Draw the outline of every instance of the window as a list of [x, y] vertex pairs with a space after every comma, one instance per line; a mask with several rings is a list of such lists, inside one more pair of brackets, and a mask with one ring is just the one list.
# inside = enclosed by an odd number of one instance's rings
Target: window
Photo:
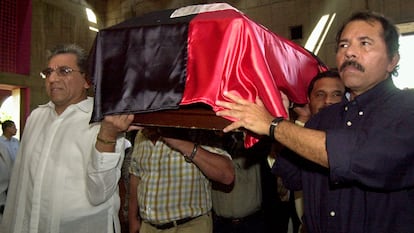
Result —
[[400, 38], [400, 47], [399, 51], [400, 53], [400, 58], [398, 74], [400, 74], [396, 77], [393, 77], [394, 82], [397, 87], [401, 89], [410, 88], [414, 88], [414, 80], [413, 76], [414, 72], [414, 68], [413, 64], [414, 58], [414, 34], [409, 35], [402, 35]]

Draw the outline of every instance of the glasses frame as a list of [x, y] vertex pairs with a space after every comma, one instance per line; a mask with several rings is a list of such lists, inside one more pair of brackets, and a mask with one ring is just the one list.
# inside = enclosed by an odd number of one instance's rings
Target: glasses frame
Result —
[[45, 79], [49, 78], [52, 73], [55, 72], [60, 77], [65, 77], [69, 75], [73, 72], [80, 72], [81, 74], [85, 72], [82, 71], [73, 69], [73, 68], [66, 66], [59, 66], [55, 68], [50, 68], [50, 67], [43, 69], [40, 73], [41, 78]]

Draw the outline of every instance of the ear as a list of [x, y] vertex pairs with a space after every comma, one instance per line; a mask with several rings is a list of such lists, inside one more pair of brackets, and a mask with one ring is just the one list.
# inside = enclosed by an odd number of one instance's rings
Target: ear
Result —
[[85, 89], [89, 89], [91, 86], [91, 81], [90, 80], [86, 80], [85, 84], [84, 85]]
[[88, 75], [84, 74], [84, 78], [86, 82], [85, 81], [84, 87], [85, 89], [89, 89], [91, 87], [92, 83], [92, 82]]
[[84, 87], [85, 89], [89, 89], [91, 85], [90, 86], [89, 82], [85, 82]]
[[387, 68], [387, 70], [390, 74], [394, 68], [398, 65], [400, 59], [400, 55], [398, 53], [394, 55], [389, 64]]

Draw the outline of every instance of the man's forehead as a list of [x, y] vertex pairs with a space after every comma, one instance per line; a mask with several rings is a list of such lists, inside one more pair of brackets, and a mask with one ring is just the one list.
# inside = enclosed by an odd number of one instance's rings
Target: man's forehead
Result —
[[336, 86], [344, 86], [341, 79], [338, 77], [323, 77], [319, 79], [315, 82], [315, 86], [314, 89], [323, 89], [324, 87], [328, 87], [332, 85], [332, 84]]
[[341, 34], [340, 40], [344, 40], [349, 39], [348, 36], [352, 36], [353, 37], [357, 36], [359, 39], [368, 38], [374, 35], [381, 35], [383, 31], [380, 22], [372, 20], [372, 21], [359, 20], [355, 20], [348, 23], [344, 28], [344, 29]]
[[54, 64], [58, 63], [58, 65], [67, 65], [71, 64], [73, 65], [77, 65], [77, 58], [75, 54], [69, 53], [61, 53], [63, 54], [58, 54], [54, 56], [49, 60], [48, 64]]

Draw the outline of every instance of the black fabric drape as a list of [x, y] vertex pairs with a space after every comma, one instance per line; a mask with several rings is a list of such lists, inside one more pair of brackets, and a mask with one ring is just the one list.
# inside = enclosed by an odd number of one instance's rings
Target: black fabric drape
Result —
[[131, 19], [109, 28], [101, 30], [98, 34], [90, 54], [91, 74], [95, 89], [95, 95], [94, 110], [92, 115], [91, 122], [101, 121], [105, 115], [124, 113], [132, 113], [149, 112], [170, 109], [178, 109], [185, 86], [186, 75], [188, 23], [193, 16], [170, 18], [171, 10], [166, 10]]

